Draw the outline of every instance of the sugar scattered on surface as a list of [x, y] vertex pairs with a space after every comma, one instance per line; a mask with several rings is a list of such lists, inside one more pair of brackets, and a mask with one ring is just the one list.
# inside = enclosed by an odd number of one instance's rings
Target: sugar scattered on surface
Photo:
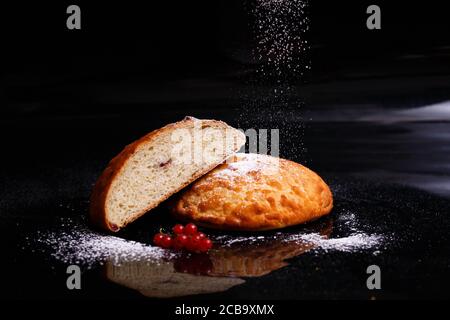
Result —
[[170, 255], [166, 250], [146, 244], [134, 241], [124, 239], [111, 235], [106, 235], [96, 232], [79, 222], [75, 222], [70, 219], [65, 219], [61, 221], [61, 227], [52, 231], [38, 232], [36, 237], [28, 237], [38, 242], [40, 248], [49, 253], [52, 257], [61, 262], [67, 264], [76, 264], [89, 269], [97, 265], [101, 265], [107, 261], [114, 264], [118, 264], [130, 261], [140, 261], [144, 260], [153, 261], [157, 261]]
[[287, 243], [312, 244], [314, 249], [317, 253], [333, 251], [348, 252], [356, 252], [366, 250], [373, 250], [373, 255], [379, 255], [381, 251], [385, 246], [390, 238], [388, 235], [383, 235], [364, 231], [366, 228], [355, 213], [347, 210], [334, 214], [337, 216], [333, 220], [333, 228], [338, 234], [338, 236], [320, 234], [318, 230], [304, 229], [297, 232], [282, 231], [260, 236], [239, 236], [235, 237], [223, 236], [216, 237], [224, 246], [241, 245], [250, 245], [263, 242], [280, 241]]
[[338, 219], [340, 223], [351, 231], [354, 232], [358, 231], [359, 225], [357, 218], [353, 212], [348, 211], [344, 211], [339, 215]]
[[330, 239], [322, 235], [316, 233], [307, 234], [293, 235], [287, 238], [285, 241], [295, 241], [311, 243], [321, 249], [326, 251], [335, 250], [333, 251], [351, 252], [374, 248], [380, 246], [383, 241], [383, 237], [380, 235], [370, 235], [363, 233], [356, 233], [346, 237], [338, 238], [332, 238]]
[[[147, 261], [153, 263], [158, 263], [176, 258], [177, 254], [145, 243], [125, 239], [112, 235], [107, 235], [91, 230], [83, 220], [74, 220], [64, 217], [55, 227], [45, 231], [38, 231], [35, 235], [31, 235], [26, 238], [29, 248], [39, 248], [38, 250], [64, 264], [76, 264], [84, 268], [89, 269], [108, 262], [117, 265], [127, 262], [140, 261]], [[388, 235], [365, 232], [366, 228], [360, 219], [358, 214], [346, 210], [335, 214], [335, 218], [330, 217], [334, 230], [333, 234], [325, 234], [316, 228], [312, 229], [307, 226], [297, 231], [289, 230], [256, 235], [211, 235], [216, 245], [226, 247], [237, 246], [258, 246], [264, 243], [269, 243], [273, 241], [285, 243], [313, 244], [312, 250], [318, 254], [332, 251], [349, 252], [357, 252], [371, 249], [373, 255], [379, 255], [389, 240]]]
[[[278, 239], [284, 242], [289, 243], [295, 242], [302, 243], [309, 243], [314, 245], [314, 250], [334, 251], [349, 252], [355, 252], [363, 250], [373, 249], [380, 249], [385, 239], [384, 235], [372, 234], [370, 235], [360, 231], [358, 231], [347, 236], [338, 238], [329, 238], [318, 233], [310, 233], [288, 234], [278, 233], [274, 235], [254, 237], [240, 237], [228, 238], [228, 236], [218, 237], [217, 240], [224, 240], [223, 246], [229, 246], [237, 244], [249, 244], [256, 243], [262, 240], [268, 241]], [[379, 254], [379, 251], [377, 250], [375, 254]]]

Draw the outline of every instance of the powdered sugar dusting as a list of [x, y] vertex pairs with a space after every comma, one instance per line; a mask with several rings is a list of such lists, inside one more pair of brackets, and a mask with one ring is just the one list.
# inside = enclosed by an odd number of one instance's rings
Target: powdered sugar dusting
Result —
[[223, 236], [217, 237], [223, 246], [246, 245], [256, 245], [263, 242], [280, 241], [286, 243], [311, 244], [314, 251], [318, 253], [323, 252], [335, 251], [346, 252], [356, 252], [366, 250], [373, 250], [373, 254], [378, 254], [385, 245], [389, 239], [388, 235], [366, 232], [367, 228], [360, 220], [357, 214], [348, 210], [344, 210], [333, 217], [329, 217], [325, 219], [323, 223], [311, 228], [307, 225], [299, 230], [295, 231], [283, 231], [255, 236], [239, 236], [235, 237]]
[[77, 223], [70, 219], [64, 219], [60, 224], [65, 227], [52, 231], [38, 232], [33, 241], [37, 241], [43, 250], [48, 251], [52, 257], [61, 262], [67, 264], [76, 264], [88, 268], [100, 265], [107, 261], [117, 265], [125, 262], [134, 261], [157, 261], [170, 255], [166, 250], [143, 243], [124, 239], [110, 235], [106, 235], [93, 231], [79, 222]]
[[243, 245], [244, 244], [256, 244], [261, 241], [280, 240], [286, 243], [290, 243], [295, 242], [304, 244], [308, 243], [313, 245], [315, 250], [350, 252], [372, 249], [379, 249], [383, 244], [385, 239], [382, 235], [374, 234], [370, 235], [360, 231], [358, 231], [347, 236], [336, 238], [328, 238], [328, 236], [317, 233], [305, 233], [291, 234], [277, 233], [273, 235], [253, 237], [235, 237], [230, 239], [226, 236], [218, 237], [218, 240], [224, 240], [223, 246], [231, 246], [237, 244]]
[[370, 235], [363, 233], [356, 233], [346, 237], [338, 238], [333, 238], [329, 239], [322, 235], [316, 233], [307, 234], [293, 235], [287, 238], [285, 241], [294, 241], [311, 243], [321, 249], [328, 251], [332, 250], [346, 252], [351, 252], [379, 247], [383, 241], [383, 237], [380, 235]]
[[[90, 229], [83, 218], [71, 219], [66, 217], [61, 219], [56, 225], [45, 231], [38, 231], [33, 235], [26, 238], [30, 248], [36, 248], [60, 262], [66, 264], [76, 264], [89, 270], [106, 262], [118, 265], [129, 262], [138, 262], [147, 261], [153, 264], [178, 258], [177, 252], [163, 249], [141, 242], [124, 239], [117, 236], [103, 234]], [[255, 234], [210, 234], [217, 249], [235, 248], [236, 246], [250, 249], [254, 247], [260, 250], [266, 244], [273, 248], [272, 244], [284, 244], [288, 246], [294, 243], [300, 245], [308, 244], [311, 251], [317, 254], [321, 254], [333, 251], [344, 252], [357, 252], [371, 250], [374, 255], [379, 254], [384, 248], [390, 238], [385, 234], [369, 233], [363, 215], [347, 210], [342, 209], [334, 214], [316, 223], [280, 231]], [[286, 246], [282, 245], [280, 249]]]
[[[248, 177], [250, 173], [255, 172], [264, 172], [265, 175], [278, 174], [279, 160], [278, 158], [255, 154], [250, 153], [248, 154], [237, 154], [238, 161], [234, 162], [228, 161], [226, 168], [219, 170], [214, 171], [212, 175], [216, 177], [223, 178], [228, 178], [233, 177], [244, 178]], [[231, 160], [235, 158], [232, 157]]]

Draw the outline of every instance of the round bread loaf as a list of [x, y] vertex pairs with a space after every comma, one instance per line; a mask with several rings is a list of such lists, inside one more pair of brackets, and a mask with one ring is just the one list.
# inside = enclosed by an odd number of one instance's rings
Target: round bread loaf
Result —
[[298, 163], [266, 155], [250, 154], [239, 153], [231, 157], [227, 161], [193, 183], [178, 196], [171, 205], [173, 214], [181, 220], [193, 221], [200, 225], [207, 227], [219, 229], [257, 231], [281, 228], [311, 221], [329, 213], [333, 206], [332, 194], [328, 186], [317, 174]]

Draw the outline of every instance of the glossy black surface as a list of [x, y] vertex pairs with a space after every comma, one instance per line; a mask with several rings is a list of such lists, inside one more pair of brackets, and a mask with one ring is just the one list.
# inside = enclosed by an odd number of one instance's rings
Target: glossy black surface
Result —
[[[448, 128], [446, 123], [412, 123], [380, 124], [372, 122], [298, 122], [293, 119], [278, 120], [272, 116], [272, 122], [257, 123], [257, 118], [251, 120], [257, 128], [275, 127], [281, 122], [281, 156], [307, 164], [321, 174], [330, 184], [335, 196], [335, 207], [331, 216], [310, 226], [290, 228], [280, 233], [262, 233], [265, 239], [247, 243], [236, 249], [225, 259], [246, 259], [261, 264], [257, 257], [268, 256], [262, 275], [241, 272], [236, 275], [245, 281], [226, 291], [193, 296], [192, 298], [263, 298], [291, 299], [304, 298], [358, 298], [362, 299], [448, 297], [446, 288], [450, 280], [449, 234], [450, 226], [448, 193], [432, 184], [421, 185], [423, 180], [439, 182], [446, 169], [436, 170], [443, 160], [439, 151], [447, 144], [431, 139], [436, 133], [440, 140]], [[235, 125], [234, 116], [231, 112], [211, 114], [186, 110], [167, 112], [158, 119], [143, 113], [108, 118], [56, 119], [17, 123], [12, 121], [2, 127], [6, 131], [15, 130], [17, 139], [6, 141], [4, 147], [9, 155], [2, 158], [2, 176], [8, 178], [1, 181], [1, 234], [3, 287], [10, 297], [25, 298], [94, 298], [98, 297], [145, 298], [136, 291], [113, 283], [106, 278], [101, 266], [83, 272], [83, 290], [70, 292], [65, 286], [67, 264], [52, 257], [48, 246], [31, 241], [38, 231], [54, 230], [58, 233], [67, 231], [60, 221], [61, 217], [69, 217], [84, 226], [91, 186], [108, 159], [129, 141], [164, 123], [178, 119], [183, 113], [224, 119]], [[305, 248], [301, 243], [283, 240], [291, 236], [321, 231], [329, 239], [343, 238], [357, 234], [379, 237], [375, 244], [346, 250], [313, 246]], [[124, 238], [150, 243], [152, 234], [161, 227], [173, 224], [163, 206], [118, 235]], [[366, 268], [374, 263], [382, 269], [382, 291], [369, 291], [366, 287]], [[188, 260], [172, 262], [179, 265], [177, 270], [190, 269], [194, 273], [210, 268], [211, 261], [195, 262], [193, 268]], [[244, 234], [219, 234], [211, 232], [214, 237], [223, 236], [217, 243], [216, 249], [227, 250], [220, 244], [234, 238], [252, 236]], [[389, 147], [401, 141], [402, 150]], [[411, 186], [399, 186], [392, 182], [402, 182]], [[279, 265], [285, 257], [288, 262], [286, 266]], [[23, 143], [29, 152], [23, 153]]]
[[[186, 294], [193, 299], [336, 299], [449, 298], [450, 272], [450, 57], [447, 10], [437, 0], [413, 6], [409, 2], [393, 1], [382, 5], [382, 30], [370, 31], [365, 27], [366, 8], [372, 1], [324, 3], [311, 1], [309, 38], [311, 46], [299, 60], [311, 60], [311, 69], [301, 77], [288, 65], [280, 65], [279, 78], [255, 72], [267, 61], [255, 59], [251, 25], [252, 21], [242, 0], [220, 0], [139, 5], [124, 3], [83, 2], [83, 29], [76, 33], [65, 29], [66, 4], [20, 3], [3, 4], [2, 30], [4, 55], [0, 85], [0, 131], [2, 146], [0, 161], [0, 273], [2, 298], [84, 299], [115, 298], [147, 300], [162, 295]], [[280, 231], [255, 235], [211, 232], [217, 246], [210, 256], [162, 258], [163, 265], [124, 264], [112, 277], [107, 271], [108, 265], [82, 265], [82, 290], [66, 290], [66, 260], [53, 254], [62, 241], [53, 246], [38, 240], [50, 232], [61, 236], [76, 226], [88, 229], [86, 217], [92, 185], [110, 159], [129, 143], [147, 132], [187, 116], [220, 119], [242, 129], [280, 129], [280, 156], [305, 164], [325, 178], [335, 194], [335, 208], [330, 216], [312, 224]], [[154, 231], [173, 223], [163, 205], [116, 236], [149, 244]], [[374, 264], [381, 268], [381, 290], [368, 291], [366, 268]], [[141, 272], [138, 283], [117, 280], [135, 267]], [[205, 283], [211, 293], [192, 296]], [[319, 235], [323, 241], [304, 243], [313, 234]], [[341, 245], [353, 237], [360, 240], [351, 247]], [[231, 281], [211, 277], [233, 274]], [[78, 252], [77, 242], [66, 250]]]

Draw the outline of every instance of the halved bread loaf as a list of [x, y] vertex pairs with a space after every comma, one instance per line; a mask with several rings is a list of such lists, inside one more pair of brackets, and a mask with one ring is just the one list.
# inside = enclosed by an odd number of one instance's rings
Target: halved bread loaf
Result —
[[129, 145], [112, 160], [102, 174], [95, 185], [91, 198], [90, 215], [91, 221], [96, 225], [107, 230], [116, 231], [133, 221], [224, 161], [228, 157], [240, 149], [245, 143], [245, 135], [240, 131], [229, 126], [224, 122], [213, 120], [201, 120], [186, 116], [182, 121], [171, 124], [150, 133]]

